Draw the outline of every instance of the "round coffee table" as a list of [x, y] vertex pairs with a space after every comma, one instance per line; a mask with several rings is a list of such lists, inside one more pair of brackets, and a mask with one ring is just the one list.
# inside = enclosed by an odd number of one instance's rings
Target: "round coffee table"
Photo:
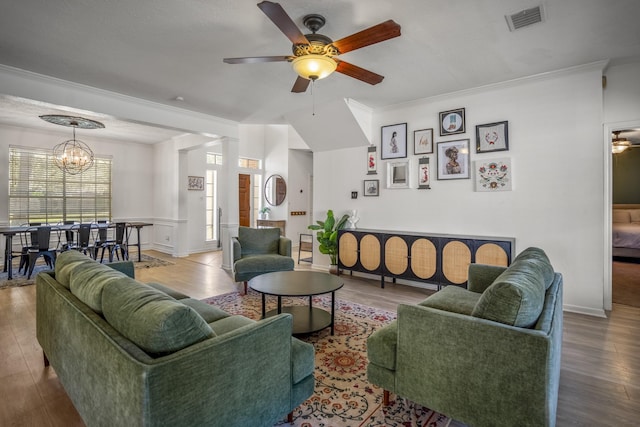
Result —
[[[335, 306], [335, 291], [343, 287], [343, 283], [337, 276], [322, 272], [308, 271], [284, 271], [263, 274], [252, 278], [248, 283], [250, 288], [262, 294], [262, 318], [282, 313], [290, 313], [293, 317], [293, 334], [305, 334], [315, 332], [330, 326], [332, 336], [334, 332]], [[331, 293], [331, 312], [312, 306], [312, 297], [317, 295]], [[296, 297], [309, 296], [309, 306], [282, 306], [282, 296]], [[266, 312], [266, 295], [277, 296], [277, 309]]]

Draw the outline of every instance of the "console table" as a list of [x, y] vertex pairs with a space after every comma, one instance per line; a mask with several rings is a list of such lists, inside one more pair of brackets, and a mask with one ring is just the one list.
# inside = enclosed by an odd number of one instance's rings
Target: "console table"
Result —
[[454, 285], [466, 287], [468, 276], [468, 267], [470, 263], [478, 263], [501, 266], [509, 266], [514, 256], [515, 238], [470, 236], [359, 229], [344, 229], [338, 231], [338, 271], [345, 270], [374, 274], [381, 276], [381, 287], [384, 288], [385, 278], [389, 277], [395, 282], [397, 278], [436, 284], [439, 290], [443, 285]]
[[276, 220], [262, 219], [258, 219], [257, 222], [257, 227], [260, 228], [267, 227], [280, 228], [280, 232], [281, 236], [286, 236], [286, 229], [285, 231], [286, 224], [286, 220]]

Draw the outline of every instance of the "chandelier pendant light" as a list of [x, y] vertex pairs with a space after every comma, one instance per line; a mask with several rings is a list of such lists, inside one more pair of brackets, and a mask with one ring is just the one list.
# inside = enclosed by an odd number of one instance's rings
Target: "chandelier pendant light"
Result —
[[72, 175], [80, 174], [89, 169], [94, 163], [94, 153], [86, 143], [80, 140], [76, 139], [76, 128], [89, 129], [93, 129], [104, 128], [104, 124], [90, 119], [61, 115], [44, 115], [39, 117], [48, 122], [73, 128], [73, 138], [65, 141], [53, 147], [54, 163], [63, 171]]

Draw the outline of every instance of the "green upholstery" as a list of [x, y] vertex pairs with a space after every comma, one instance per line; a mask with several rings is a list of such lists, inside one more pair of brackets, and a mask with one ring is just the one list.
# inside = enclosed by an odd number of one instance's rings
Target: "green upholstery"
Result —
[[290, 271], [294, 269], [294, 262], [291, 256], [291, 240], [280, 235], [280, 228], [259, 228], [239, 227], [238, 236], [232, 238], [234, 259], [233, 268], [235, 282], [245, 282], [261, 274], [278, 271]]
[[[313, 393], [314, 347], [291, 336], [292, 315], [284, 314], [257, 321], [240, 316], [231, 316], [218, 308], [190, 298], [175, 299], [155, 287], [145, 285], [75, 252], [68, 251], [60, 254], [58, 271], [39, 274], [36, 279], [36, 327], [37, 339], [62, 385], [87, 426], [274, 426]], [[193, 337], [193, 326], [210, 333], [205, 338], [186, 346], [178, 332], [181, 324], [184, 328], [183, 334]], [[79, 290], [84, 299], [92, 303], [101, 295], [103, 316], [70, 291], [69, 287]], [[158, 342], [170, 348], [154, 348]], [[58, 276], [67, 281], [66, 285], [57, 281]], [[165, 331], [170, 337], [162, 337], [161, 331]]]
[[169, 354], [214, 336], [213, 331], [205, 321], [195, 310], [179, 302], [165, 293], [126, 277], [122, 277], [105, 288], [103, 295], [103, 310], [105, 318], [113, 327], [146, 352], [152, 354]]
[[[389, 391], [473, 426], [555, 426], [560, 373], [562, 330], [562, 275], [555, 272], [542, 250], [532, 247], [522, 252], [508, 268], [474, 265], [469, 267], [469, 282], [477, 292], [449, 286], [416, 305], [399, 304], [397, 321], [373, 333], [367, 342], [369, 362], [367, 373], [369, 381]], [[472, 315], [486, 293], [497, 283], [518, 285], [524, 281], [529, 287], [533, 282], [542, 290], [543, 300], [531, 326], [519, 327]], [[500, 304], [527, 305], [528, 289], [501, 296]], [[507, 309], [510, 316], [518, 310]]]

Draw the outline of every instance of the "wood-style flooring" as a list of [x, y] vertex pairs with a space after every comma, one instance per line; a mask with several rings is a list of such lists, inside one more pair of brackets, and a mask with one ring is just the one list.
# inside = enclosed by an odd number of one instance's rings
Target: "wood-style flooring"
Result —
[[632, 306], [640, 308], [640, 259], [634, 258], [614, 258], [612, 262], [612, 302]]
[[[608, 318], [599, 318], [565, 312], [562, 363], [557, 422], [557, 426], [637, 426], [640, 419], [640, 308], [615, 304]], [[52, 369], [43, 367], [41, 350], [35, 336], [35, 286], [0, 290], [0, 426], [57, 426], [64, 427], [84, 425]], [[159, 282], [200, 299], [240, 289], [221, 267], [221, 252], [202, 253], [184, 258], [175, 258], [158, 252], [148, 251], [150, 255], [175, 262], [172, 266], [136, 270], [137, 278], [145, 282]], [[414, 303], [420, 301], [430, 294], [429, 290], [389, 283], [381, 290], [378, 279], [367, 279], [343, 275], [345, 286], [336, 293], [338, 298], [393, 311], [399, 302]], [[299, 268], [309, 268], [309, 264], [302, 263]], [[462, 425], [455, 422], [451, 426]]]

